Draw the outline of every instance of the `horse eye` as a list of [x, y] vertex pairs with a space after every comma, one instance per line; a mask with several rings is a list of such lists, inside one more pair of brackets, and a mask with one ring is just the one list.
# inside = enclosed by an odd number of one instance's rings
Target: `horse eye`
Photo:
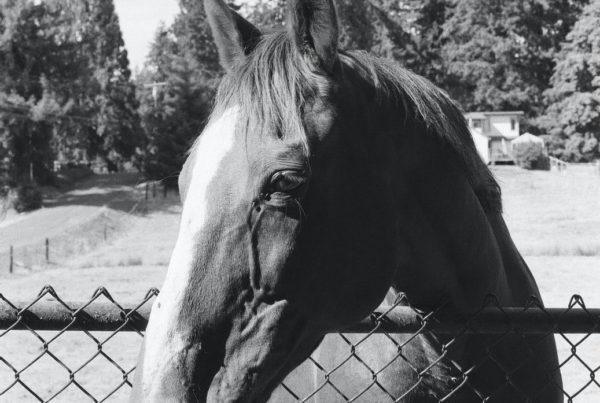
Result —
[[298, 171], [280, 171], [273, 175], [270, 186], [273, 192], [286, 193], [290, 193], [297, 190], [301, 187], [306, 183], [306, 179], [303, 173]]

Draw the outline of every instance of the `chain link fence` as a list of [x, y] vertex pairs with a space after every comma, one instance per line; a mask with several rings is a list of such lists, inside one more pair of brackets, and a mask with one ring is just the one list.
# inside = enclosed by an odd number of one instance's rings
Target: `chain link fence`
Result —
[[[459, 394], [467, 394], [475, 401], [486, 401], [494, 395], [477, 389], [472, 382], [472, 374], [482, 362], [468, 368], [457, 368], [445, 355], [469, 335], [493, 335], [494, 343], [484, 346], [491, 355], [498, 341], [506, 337], [520, 337], [533, 355], [533, 347], [528, 343], [555, 337], [559, 348], [559, 366], [554, 368], [542, 368], [551, 383], [553, 373], [560, 371], [563, 377], [562, 392], [568, 402], [600, 402], [600, 384], [596, 378], [600, 366], [600, 309], [588, 309], [580, 296], [574, 296], [566, 308], [545, 308], [534, 298], [523, 308], [502, 308], [494, 297], [489, 297], [478, 311], [467, 316], [451, 312], [442, 308], [432, 312], [423, 312], [412, 307], [404, 297], [398, 298], [394, 305], [373, 314], [344, 333], [329, 335], [320, 349], [294, 371], [276, 391], [272, 401], [283, 402], [403, 402], [414, 389], [431, 387], [441, 366], [453, 374], [451, 392], [443, 396], [435, 396], [432, 401], [450, 401]], [[0, 293], [0, 402], [81, 402], [126, 401], [130, 391], [138, 352], [152, 303], [159, 291], [152, 288], [138, 304], [120, 305], [105, 288], [99, 288], [89, 300], [83, 303], [67, 303], [50, 287], [45, 287], [37, 297], [27, 302], [11, 302]], [[411, 343], [415, 343], [421, 337], [425, 337], [443, 352], [439, 358], [425, 366], [418, 355], [409, 355]], [[402, 376], [413, 381], [403, 390], [390, 387], [390, 373], [396, 375], [399, 362], [410, 371]], [[505, 371], [506, 386], [518, 388], [517, 370], [503, 367], [497, 362], [498, 369]], [[515, 359], [525, 362], [530, 357], [525, 354]], [[523, 401], [531, 397], [524, 392]]]

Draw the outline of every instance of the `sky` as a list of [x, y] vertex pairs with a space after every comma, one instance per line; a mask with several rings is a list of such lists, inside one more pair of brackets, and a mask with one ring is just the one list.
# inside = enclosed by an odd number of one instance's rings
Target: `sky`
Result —
[[117, 14], [118, 14], [125, 44], [129, 54], [130, 66], [133, 71], [143, 66], [146, 56], [150, 49], [150, 45], [154, 37], [155, 32], [162, 22], [168, 25], [172, 22], [179, 9], [177, 0], [114, 0]]
[[[179, 11], [178, 0], [114, 0], [116, 11], [118, 15], [125, 43], [129, 56], [131, 70], [135, 72], [138, 68], [141, 69], [148, 53], [157, 28], [163, 23], [168, 26]], [[237, 2], [241, 4], [253, 4], [256, 0], [244, 0]]]

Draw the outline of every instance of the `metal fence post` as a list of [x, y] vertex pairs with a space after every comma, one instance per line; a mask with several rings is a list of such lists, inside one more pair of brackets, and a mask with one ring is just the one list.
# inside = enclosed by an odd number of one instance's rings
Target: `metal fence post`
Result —
[[10, 252], [9, 269], [9, 273], [11, 274], [13, 273], [14, 265], [14, 249], [12, 245], [10, 247]]
[[46, 263], [49, 263], [50, 259], [50, 245], [49, 240], [47, 237], [45, 240], [45, 255]]

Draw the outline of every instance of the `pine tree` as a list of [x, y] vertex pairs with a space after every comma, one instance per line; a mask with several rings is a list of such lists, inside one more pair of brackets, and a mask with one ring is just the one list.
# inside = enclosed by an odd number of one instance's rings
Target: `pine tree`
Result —
[[583, 11], [581, 17], [574, 26], [560, 52], [556, 56], [556, 66], [551, 80], [552, 86], [546, 93], [548, 107], [544, 116], [540, 119], [542, 126], [548, 130], [553, 154], [558, 157], [573, 161], [590, 161], [600, 156], [600, 32], [600, 0], [593, 0]]
[[[340, 48], [348, 50], [360, 49], [368, 51], [374, 55], [394, 60], [400, 64], [430, 79], [443, 87], [446, 80], [445, 70], [440, 53], [442, 28], [449, 12], [448, 0], [373, 0], [365, 1], [341, 0], [336, 3], [340, 20]], [[261, 0], [250, 6], [243, 7], [242, 11], [262, 29], [280, 29], [285, 23], [286, 0]]]
[[219, 61], [217, 49], [212, 37], [212, 33], [210, 27], [207, 22], [203, 2], [194, 0], [180, 0], [180, 6], [181, 12], [177, 17], [171, 28], [174, 35], [185, 54], [185, 57], [193, 70], [195, 75], [195, 81], [205, 84], [212, 88], [216, 88], [223, 73]]
[[442, 54], [444, 25], [451, 16], [452, 9], [449, 4], [449, 0], [421, 0], [412, 25], [414, 28], [413, 40], [416, 57], [411, 60], [406, 66], [427, 78], [442, 88], [446, 88], [449, 84], [449, 78]]
[[[468, 110], [524, 110], [529, 118], [537, 116], [542, 110], [544, 91], [548, 88], [555, 54], [580, 12], [582, 6], [587, 0], [564, 1], [560, 0], [512, 0], [500, 2], [495, 0], [454, 0], [452, 16], [445, 21], [442, 54], [450, 79], [449, 92]], [[531, 130], [529, 123], [525, 122], [524, 129]]]
[[90, 155], [99, 155], [111, 163], [130, 159], [135, 153], [142, 140], [135, 87], [131, 80], [131, 73], [118, 18], [112, 0], [86, 0], [83, 14], [84, 20], [82, 30], [84, 37], [83, 51], [88, 60], [91, 79], [96, 82], [89, 88], [88, 97], [92, 110], [94, 125], [87, 142], [87, 148]]
[[154, 83], [163, 83], [156, 100], [148, 89], [140, 96], [142, 121], [147, 138], [146, 152], [144, 158], [144, 171], [148, 178], [163, 181], [167, 187], [176, 187], [178, 175], [185, 161], [187, 152], [205, 124], [211, 109], [216, 87], [222, 74], [216, 50], [201, 2], [185, 0], [181, 2], [181, 12], [171, 27], [163, 27], [157, 32], [146, 67], [138, 79], [138, 86], [142, 87]]
[[[0, 5], [0, 19], [2, 23], [2, 33], [0, 37], [0, 142], [2, 143], [0, 159], [2, 166], [4, 182], [13, 186], [18, 183], [31, 180], [41, 182], [48, 182], [51, 178], [53, 136], [57, 133], [57, 129], [65, 120], [65, 112], [62, 106], [73, 88], [66, 84], [77, 73], [80, 60], [75, 47], [69, 18], [64, 12], [60, 3], [35, 3], [25, 0], [1, 0]], [[58, 82], [62, 83], [62, 90], [57, 90]]]
[[37, 2], [29, 0], [0, 0], [0, 20], [2, 24], [0, 39], [0, 134], [2, 167], [6, 182], [17, 183], [32, 179], [44, 183], [52, 180], [52, 162], [57, 153], [70, 154], [74, 149], [86, 148], [90, 155], [116, 155], [129, 158], [140, 141], [136, 99], [128, 68], [127, 58], [112, 1], [94, 0], [75, 2], [64, 0]]

